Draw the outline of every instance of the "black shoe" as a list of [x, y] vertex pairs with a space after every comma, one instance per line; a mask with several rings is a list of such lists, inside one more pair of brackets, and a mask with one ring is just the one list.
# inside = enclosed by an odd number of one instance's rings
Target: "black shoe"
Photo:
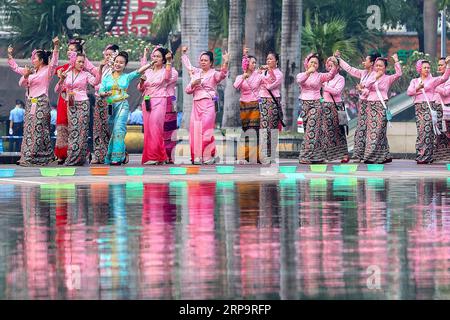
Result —
[[126, 151], [125, 153], [125, 159], [123, 160], [123, 164], [125, 164], [129, 163], [129, 155]]
[[111, 162], [110, 165], [113, 166], [121, 166], [122, 163], [120, 162]]

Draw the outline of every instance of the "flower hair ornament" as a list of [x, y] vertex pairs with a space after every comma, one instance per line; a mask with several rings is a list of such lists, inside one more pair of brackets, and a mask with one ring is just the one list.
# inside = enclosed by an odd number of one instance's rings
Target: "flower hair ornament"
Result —
[[421, 59], [417, 61], [416, 64], [416, 70], [420, 75], [422, 71], [422, 67], [423, 63], [425, 60]]
[[31, 60], [33, 61], [38, 51], [41, 51], [37, 49], [34, 49], [32, 52], [31, 56]]
[[108, 44], [103, 51], [103, 56], [106, 56], [106, 53], [108, 49], [112, 46], [112, 44]]
[[250, 62], [247, 55], [244, 55], [242, 59], [242, 68], [244, 72], [247, 72]]
[[156, 45], [152, 51], [151, 56], [152, 60], [154, 56], [154, 55], [158, 49], [163, 48], [163, 46], [159, 44], [157, 45]]
[[71, 67], [74, 67], [76, 62], [77, 54], [77, 52], [75, 52], [71, 51], [70, 53], [69, 51], [69, 63]]

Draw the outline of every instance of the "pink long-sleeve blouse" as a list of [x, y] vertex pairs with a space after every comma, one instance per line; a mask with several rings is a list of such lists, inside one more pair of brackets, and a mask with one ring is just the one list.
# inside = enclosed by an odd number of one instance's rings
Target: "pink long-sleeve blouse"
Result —
[[146, 95], [155, 98], [162, 98], [168, 96], [167, 91], [167, 85], [171, 79], [172, 73], [172, 68], [168, 69], [164, 66], [158, 70], [149, 69], [144, 73], [147, 79], [143, 84], [141, 83], [138, 84], [138, 89]]
[[[447, 67], [445, 72], [443, 76], [437, 77], [432, 77], [430, 74], [424, 81], [423, 79], [424, 85], [424, 89], [428, 99], [430, 102], [434, 98], [435, 90], [438, 86], [444, 83], [449, 79], [450, 75], [450, 68]], [[407, 93], [410, 96], [414, 97], [414, 103], [421, 103], [427, 101], [421, 90], [417, 92], [421, 78], [417, 78], [412, 80], [408, 88]]]
[[402, 75], [402, 71], [401, 64], [398, 62], [394, 64], [395, 74], [391, 75], [384, 74], [376, 81], [376, 73], [374, 73], [370, 76], [368, 81], [366, 83], [366, 87], [363, 91], [363, 95], [365, 96], [368, 101], [380, 101], [376, 89], [377, 84], [383, 100], [388, 100], [388, 93], [390, 88], [395, 81], [399, 79]]
[[[217, 95], [216, 90], [219, 83], [226, 78], [227, 74], [227, 68], [222, 68], [219, 72], [214, 69], [210, 69], [207, 73], [202, 75], [202, 69], [198, 68], [192, 66], [187, 55], [183, 54], [182, 59], [183, 63], [188, 70], [191, 75], [191, 81], [184, 91], [188, 94], [193, 94], [193, 100], [196, 101], [204, 99], [214, 99]], [[201, 85], [194, 86], [192, 85], [194, 81], [201, 78], [202, 80]]]
[[82, 71], [77, 74], [76, 75], [72, 69], [67, 74], [66, 78], [62, 84], [58, 83], [55, 87], [55, 93], [68, 92], [73, 92], [74, 94], [75, 101], [84, 101], [88, 100], [87, 92], [88, 90], [88, 84], [94, 87], [98, 85], [101, 81], [101, 77], [98, 71], [95, 76], [86, 71]]
[[300, 89], [300, 94], [299, 99], [304, 100], [319, 100], [321, 97], [320, 90], [323, 83], [331, 81], [335, 77], [337, 73], [337, 67], [333, 65], [333, 68], [327, 73], [323, 73], [315, 72], [309, 75], [305, 72], [297, 74], [297, 83]]
[[[338, 60], [341, 68], [352, 76], [356, 78], [360, 79], [360, 84], [365, 87], [366, 87], [366, 83], [369, 79], [371, 75], [372, 73], [373, 75], [373, 69], [369, 71], [365, 69], [358, 69], [351, 66], [341, 58], [339, 58]], [[361, 100], [365, 100], [365, 99], [360, 93], [360, 98]]]
[[255, 71], [246, 79], [244, 79], [243, 75], [239, 75], [236, 79], [234, 83], [234, 87], [239, 90], [240, 90], [241, 94], [240, 99], [241, 102], [251, 102], [258, 101], [260, 97], [260, 87], [263, 80], [263, 76], [259, 72]]
[[447, 80], [446, 82], [436, 87], [435, 91], [434, 100], [437, 103], [441, 104], [441, 100], [444, 105], [449, 105], [450, 103], [450, 80]]
[[267, 91], [270, 90], [274, 96], [275, 97], [281, 97], [281, 87], [283, 79], [283, 73], [277, 67], [276, 69], [266, 72], [262, 75], [262, 80], [260, 88], [260, 97], [263, 98], [271, 98], [271, 94]]
[[20, 68], [14, 59], [8, 59], [8, 63], [13, 71], [22, 75], [19, 81], [19, 85], [28, 89], [26, 94], [28, 98], [36, 98], [43, 95], [48, 95], [49, 86], [53, 75], [58, 65], [59, 51], [53, 51], [52, 57], [48, 65], [43, 66], [35, 73], [29, 75], [28, 80], [23, 76], [25, 72], [25, 68]]
[[345, 86], [345, 79], [342, 75], [338, 74], [336, 74], [334, 78], [331, 80], [327, 82], [323, 83], [323, 97], [325, 102], [333, 102], [333, 98], [335, 103], [339, 103], [337, 102], [342, 102], [342, 92]]
[[167, 97], [173, 97], [177, 96], [175, 94], [176, 86], [178, 79], [179, 75], [176, 69], [174, 68], [170, 69], [172, 70], [170, 79], [168, 80], [167, 87]]

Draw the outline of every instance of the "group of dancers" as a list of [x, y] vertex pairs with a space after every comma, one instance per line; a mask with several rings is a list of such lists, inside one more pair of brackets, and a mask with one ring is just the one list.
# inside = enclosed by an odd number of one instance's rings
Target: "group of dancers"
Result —
[[[32, 67], [19, 67], [13, 57], [13, 47], [8, 48], [8, 61], [12, 70], [21, 75], [19, 85], [26, 88], [26, 101], [23, 139], [19, 164], [23, 166], [44, 165], [56, 163], [72, 166], [83, 166], [88, 159], [91, 164], [123, 165], [129, 161], [125, 140], [129, 110], [127, 89], [134, 79], [139, 79], [137, 86], [143, 97], [142, 106], [144, 125], [144, 148], [142, 158], [142, 165], [156, 165], [174, 162], [173, 149], [167, 150], [164, 142], [166, 114], [174, 111], [175, 91], [179, 73], [172, 67], [173, 53], [161, 46], [156, 46], [151, 53], [146, 48], [139, 69], [129, 73], [123, 72], [128, 63], [128, 54], [112, 43], [103, 52], [103, 60], [97, 68], [85, 56], [82, 39], [70, 40], [67, 53], [68, 63], [58, 67], [59, 51], [59, 38], [54, 38], [52, 52], [40, 49], [32, 51]], [[351, 160], [347, 144], [345, 125], [346, 117], [342, 94], [346, 79], [338, 73], [341, 69], [360, 80], [357, 89], [359, 93], [358, 115], [353, 156], [354, 162], [375, 163], [388, 163], [392, 161], [387, 136], [387, 129], [391, 114], [387, 105], [391, 85], [403, 75], [397, 54], [393, 55], [395, 74], [386, 74], [388, 60], [377, 53], [368, 55], [362, 63], [363, 69], [351, 67], [337, 51], [325, 61], [326, 72], [319, 72], [322, 61], [317, 54], [311, 53], [304, 60], [305, 71], [298, 74], [296, 80], [300, 90], [300, 104], [304, 130], [299, 159], [301, 164], [321, 163], [338, 160], [345, 164]], [[283, 74], [279, 68], [279, 56], [274, 51], [268, 54], [265, 64], [258, 67], [256, 59], [245, 48], [242, 63], [243, 73], [236, 78], [234, 86], [240, 93], [240, 115], [244, 134], [254, 133], [256, 148], [247, 147], [240, 163], [253, 163], [269, 164], [277, 161], [275, 157], [279, 132], [284, 124], [281, 92]], [[434, 78], [430, 72], [430, 61], [418, 60], [416, 67], [419, 77], [412, 80], [407, 93], [414, 98], [418, 136], [416, 146], [418, 165], [450, 159], [450, 140], [447, 133], [450, 125], [443, 116], [450, 109], [450, 57], [439, 59], [439, 71], [442, 75]], [[184, 91], [194, 97], [189, 126], [189, 137], [192, 163], [196, 165], [217, 163], [214, 129], [218, 100], [217, 87], [228, 75], [229, 55], [225, 52], [220, 70], [214, 69], [214, 57], [211, 51], [201, 52], [197, 67], [193, 66], [187, 55], [188, 47], [182, 47], [182, 62], [191, 79]], [[50, 110], [48, 94], [50, 81], [55, 74], [59, 79], [54, 91], [59, 94], [57, 118], [57, 142], [53, 151], [50, 140]], [[88, 150], [88, 141], [90, 105], [87, 93], [89, 85], [94, 87], [96, 98], [93, 115], [93, 151]]]

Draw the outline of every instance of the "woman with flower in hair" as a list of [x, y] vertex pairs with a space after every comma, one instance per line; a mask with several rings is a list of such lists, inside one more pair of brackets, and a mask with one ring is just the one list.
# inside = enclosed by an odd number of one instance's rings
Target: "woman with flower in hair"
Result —
[[402, 68], [396, 53], [392, 57], [395, 63], [395, 74], [391, 75], [386, 75], [386, 70], [388, 63], [387, 59], [383, 58], [377, 58], [375, 64], [374, 73], [366, 83], [363, 95], [367, 101], [367, 131], [364, 154], [362, 160], [368, 164], [379, 163], [383, 164], [392, 162], [392, 158], [390, 154], [387, 136], [387, 127], [389, 111], [387, 107], [389, 90], [393, 83], [402, 76]]
[[102, 62], [99, 72], [92, 74], [84, 70], [86, 56], [82, 53], [77, 53], [75, 64], [69, 68], [66, 72], [62, 72], [58, 73], [60, 80], [54, 89], [56, 93], [66, 92], [65, 99], [67, 107], [68, 127], [68, 144], [67, 157], [64, 163], [67, 166], [83, 166], [88, 155], [88, 141], [89, 131], [90, 105], [87, 93], [88, 85], [95, 86], [99, 84], [101, 80], [102, 69], [106, 61]]
[[216, 71], [213, 67], [214, 60], [213, 53], [209, 51], [202, 52], [199, 60], [200, 68], [192, 67], [187, 54], [188, 47], [182, 47], [182, 61], [191, 76], [191, 81], [185, 90], [187, 94], [193, 94], [193, 104], [190, 121], [189, 131], [190, 137], [191, 159], [192, 163], [196, 165], [204, 164], [208, 165], [216, 163], [215, 154], [214, 126], [217, 111], [215, 105], [218, 100], [217, 87], [220, 82], [225, 79], [228, 71], [228, 65], [229, 53], [223, 54], [223, 64], [220, 71]]
[[132, 80], [140, 77], [152, 65], [148, 64], [133, 72], [129, 73], [124, 73], [124, 69], [128, 63], [128, 52], [122, 51], [114, 58], [113, 72], [103, 79], [99, 91], [99, 96], [105, 100], [112, 110], [112, 114], [109, 119], [109, 124], [112, 129], [107, 153], [105, 157], [105, 164], [117, 166], [128, 163], [129, 159], [124, 140], [127, 132], [127, 124], [129, 113], [129, 107], [127, 90]]
[[[96, 95], [95, 107], [93, 111], [93, 148], [92, 157], [90, 163], [93, 164], [103, 164], [106, 155], [110, 138], [110, 130], [108, 124], [108, 109], [106, 101], [99, 94], [100, 85], [95, 86], [95, 97]], [[114, 61], [119, 52], [119, 47], [114, 44], [109, 44], [102, 53], [106, 64], [103, 68], [102, 75], [102, 79], [112, 74]]]
[[338, 60], [339, 66], [353, 77], [360, 79], [360, 83], [356, 87], [359, 94], [359, 102], [357, 106], [357, 114], [358, 120], [355, 132], [354, 141], [353, 158], [356, 162], [360, 162], [363, 158], [367, 133], [367, 115], [366, 111], [367, 107], [367, 100], [362, 94], [368, 80], [374, 71], [374, 65], [377, 58], [382, 56], [378, 53], [373, 53], [365, 57], [365, 58], [362, 62], [363, 69], [358, 69], [351, 66], [345, 61], [343, 60], [339, 51], [336, 51], [334, 55]]
[[245, 145], [245, 160], [240, 158], [239, 163], [248, 163], [253, 159], [259, 162], [259, 156], [258, 152], [259, 148], [260, 109], [260, 87], [264, 77], [256, 70], [256, 57], [248, 55], [248, 48], [244, 48], [244, 55], [242, 61], [243, 74], [237, 77], [234, 83], [234, 87], [241, 92], [240, 101], [240, 116], [244, 133], [248, 131], [249, 129], [254, 131], [256, 142], [256, 156], [251, 150], [250, 146]]
[[[57, 134], [54, 153], [58, 160], [58, 164], [63, 164], [67, 158], [68, 144], [68, 123], [67, 100], [67, 92], [64, 90], [59, 93], [57, 108], [56, 130]], [[83, 39], [79, 38], [69, 40], [67, 55], [69, 62], [59, 67], [55, 70], [55, 74], [59, 77], [61, 73], [66, 72], [74, 67], [76, 59], [78, 53], [83, 53], [83, 46], [85, 42]], [[98, 72], [94, 65], [85, 57], [84, 67], [87, 72], [97, 75]]]
[[318, 54], [311, 53], [304, 59], [304, 66], [306, 71], [297, 75], [297, 80], [300, 90], [300, 97], [302, 108], [302, 116], [304, 123], [305, 131], [299, 157], [300, 164], [323, 163], [326, 159], [327, 155], [325, 150], [328, 146], [321, 140], [325, 137], [324, 128], [324, 111], [321, 104], [321, 88], [324, 83], [329, 82], [337, 75], [337, 61], [335, 57], [330, 57], [328, 61], [331, 63], [330, 68], [328, 73], [319, 73], [320, 60]]
[[419, 74], [419, 78], [413, 79], [408, 87], [407, 94], [414, 98], [416, 119], [416, 123], [418, 135], [416, 142], [416, 160], [417, 164], [428, 164], [433, 161], [434, 151], [434, 143], [436, 135], [441, 133], [437, 124], [437, 115], [432, 116], [435, 112], [431, 104], [433, 98], [435, 93], [435, 89], [440, 85], [445, 83], [450, 78], [450, 56], [445, 59], [446, 68], [444, 74], [439, 77], [432, 77], [430, 70], [431, 70], [430, 62], [426, 60], [418, 60], [416, 64], [416, 69]]
[[[350, 161], [345, 131], [345, 127], [339, 124], [339, 111], [345, 111], [345, 107], [341, 97], [345, 86], [345, 78], [337, 72], [333, 79], [323, 83], [323, 101], [322, 106], [323, 120], [322, 122], [323, 126], [322, 130], [324, 138], [324, 150], [326, 160], [330, 161], [338, 159], [341, 159], [341, 163], [347, 163]], [[328, 58], [326, 62], [326, 67], [327, 71], [331, 71], [334, 65], [332, 58]]]
[[141, 78], [138, 87], [145, 97], [142, 105], [144, 124], [144, 148], [142, 156], [142, 164], [149, 165], [155, 165], [164, 164], [168, 159], [164, 142], [164, 125], [167, 108], [167, 87], [172, 75], [172, 53], [161, 46], [156, 46], [152, 52], [151, 56], [152, 60], [151, 65], [153, 67], [145, 72], [145, 80]]
[[[446, 82], [436, 87], [434, 98], [434, 106], [438, 116], [438, 128], [441, 132], [441, 134], [436, 136], [435, 143], [435, 149], [433, 153], [433, 161], [450, 161], [450, 80], [447, 80]], [[445, 58], [440, 58], [438, 64], [438, 72], [443, 75], [446, 71], [446, 67]]]
[[26, 88], [26, 103], [24, 121], [24, 134], [21, 150], [21, 157], [18, 164], [22, 166], [42, 165], [46, 165], [50, 163], [54, 160], [50, 136], [50, 109], [48, 94], [49, 86], [53, 75], [58, 64], [59, 52], [59, 40], [57, 37], [53, 39], [53, 53], [41, 49], [33, 51], [31, 61], [33, 65], [33, 71], [30, 67], [20, 68], [13, 58], [13, 47], [8, 47], [8, 63], [13, 71], [22, 75], [19, 81], [20, 86]]

